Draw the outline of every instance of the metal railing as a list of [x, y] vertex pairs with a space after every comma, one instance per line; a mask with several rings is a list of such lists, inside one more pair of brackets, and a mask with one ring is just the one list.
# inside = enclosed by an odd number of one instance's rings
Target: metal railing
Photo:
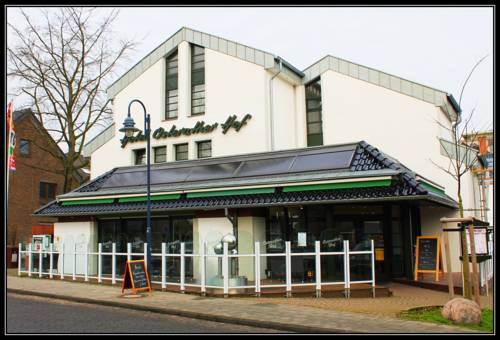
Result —
[[[315, 241], [313, 252], [292, 252], [290, 241], [285, 242], [285, 253], [261, 253], [261, 242], [254, 242], [254, 253], [240, 254], [231, 254], [228, 250], [228, 244], [224, 243], [223, 254], [207, 254], [207, 243], [203, 241], [198, 254], [186, 252], [185, 242], [180, 244], [180, 251], [176, 253], [167, 253], [167, 243], [161, 243], [161, 253], [152, 253], [152, 264], [155, 259], [160, 259], [158, 275], [152, 274], [151, 283], [161, 285], [162, 290], [166, 290], [168, 286], [178, 286], [181, 292], [185, 292], [187, 287], [198, 287], [202, 295], [206, 294], [207, 288], [222, 289], [225, 297], [229, 294], [229, 289], [253, 289], [256, 296], [260, 296], [262, 289], [268, 288], [285, 287], [286, 296], [291, 296], [292, 287], [300, 287], [315, 286], [316, 297], [321, 297], [322, 286], [337, 285], [343, 286], [345, 297], [350, 297], [351, 284], [371, 284], [373, 298], [375, 295], [375, 262], [374, 241], [370, 239], [370, 250], [349, 251], [349, 240], [343, 240], [343, 250], [335, 251], [321, 251], [320, 241]], [[26, 274], [30, 277], [34, 276], [63, 279], [67, 276], [71, 276], [73, 281], [77, 278], [83, 278], [85, 282], [93, 279], [100, 283], [108, 279], [113, 285], [124, 280], [117, 276], [117, 258], [122, 257], [129, 261], [134, 257], [146, 258], [147, 243], [143, 243], [143, 252], [132, 252], [132, 243], [127, 243], [127, 252], [116, 252], [116, 243], [112, 243], [111, 252], [102, 252], [103, 245], [98, 242], [97, 251], [91, 251], [88, 244], [83, 245], [84, 251], [77, 251], [77, 243], [67, 248], [63, 242], [55, 249], [54, 244], [50, 244], [48, 249], [33, 249], [33, 244], [28, 244], [23, 251], [21, 242], [19, 248], [18, 275]], [[280, 257], [285, 259], [285, 278], [278, 283], [264, 282], [267, 278], [262, 278], [262, 261], [266, 261], [273, 257]], [[310, 278], [310, 282], [292, 282], [292, 259], [301, 256], [314, 258], [314, 269]], [[330, 281], [322, 279], [322, 270], [332, 269], [322, 265], [321, 259], [327, 256], [342, 257], [343, 279]], [[235, 258], [245, 262], [253, 261], [252, 265], [247, 265], [247, 274], [251, 274], [253, 280], [246, 281], [246, 284], [230, 284], [231, 274]], [[369, 265], [362, 267], [365, 280], [351, 280], [351, 258], [356, 255], [364, 255], [369, 257]], [[208, 267], [211, 259], [217, 259], [217, 267], [212, 264], [211, 268], [218, 267], [217, 274], [212, 276], [222, 279], [217, 282], [207, 282]], [[105, 259], [111, 259], [110, 273], [103, 273], [103, 263]], [[177, 271], [176, 275], [168, 274], [169, 260], [171, 265], [174, 260]], [[190, 261], [189, 266], [192, 269], [187, 276], [186, 260]], [[56, 267], [53, 259], [58, 255]]]

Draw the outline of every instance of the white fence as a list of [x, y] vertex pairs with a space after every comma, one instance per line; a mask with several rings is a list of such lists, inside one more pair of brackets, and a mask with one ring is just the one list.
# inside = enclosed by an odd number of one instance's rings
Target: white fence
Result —
[[[315, 287], [317, 297], [321, 296], [322, 286], [337, 285], [343, 286], [346, 298], [350, 297], [350, 289], [353, 284], [369, 284], [372, 288], [372, 296], [375, 297], [375, 265], [374, 242], [370, 240], [370, 249], [358, 251], [349, 250], [349, 241], [344, 239], [342, 251], [321, 251], [320, 241], [315, 241], [314, 252], [291, 252], [291, 245], [289, 241], [285, 242], [285, 253], [261, 253], [261, 242], [255, 242], [254, 253], [244, 254], [231, 254], [228, 250], [228, 244], [224, 243], [223, 254], [208, 254], [206, 241], [202, 243], [201, 250], [198, 254], [186, 253], [185, 243], [180, 243], [180, 253], [167, 253], [167, 243], [161, 243], [161, 253], [152, 253], [152, 261], [160, 259], [160, 270], [158, 275], [152, 274], [151, 282], [160, 285], [162, 289], [166, 289], [169, 285], [179, 286], [181, 292], [185, 291], [187, 287], [198, 287], [204, 296], [207, 288], [222, 289], [225, 297], [229, 294], [229, 289], [253, 289], [255, 294], [259, 296], [263, 288], [285, 287], [286, 296], [291, 296], [292, 287], [309, 286]], [[32, 244], [28, 244], [25, 250], [19, 243], [18, 275], [25, 274], [29, 276], [48, 277], [52, 280], [55, 276], [63, 279], [67, 276], [71, 276], [74, 281], [77, 277], [86, 280], [93, 279], [100, 283], [104, 280], [110, 280], [113, 285], [124, 279], [117, 277], [117, 259], [121, 257], [128, 260], [139, 257], [145, 259], [148, 244], [144, 243], [142, 252], [132, 252], [132, 244], [127, 242], [127, 252], [116, 252], [116, 243], [112, 243], [111, 252], [102, 252], [103, 245], [99, 243], [96, 251], [88, 251], [89, 245], [83, 247], [87, 251], [77, 251], [76, 243], [68, 250], [63, 242], [58, 250], [54, 250], [54, 244], [50, 244], [48, 250], [38, 249], [33, 249]], [[313, 257], [315, 263], [308, 282], [292, 282], [292, 258], [301, 257]], [[285, 276], [276, 283], [264, 278], [262, 262], [266, 262], [270, 257], [280, 257], [285, 259]], [[329, 270], [326, 266], [322, 266], [321, 259], [326, 257], [339, 257], [343, 273], [343, 278], [335, 280], [328, 280], [322, 279], [322, 270]], [[254, 279], [238, 285], [238, 280], [232, 282], [230, 273], [235, 269], [234, 258], [238, 258], [241, 264], [246, 263], [247, 274]], [[364, 255], [369, 258], [361, 267], [364, 280], [351, 280], [351, 259], [357, 255]], [[173, 259], [177, 259], [175, 263], [179, 274], [174, 276], [168, 274], [167, 266]], [[221, 280], [206, 280], [210, 271], [208, 267], [213, 268], [218, 267], [217, 275], [211, 275]], [[111, 259], [111, 273], [103, 273], [103, 261]], [[192, 271], [187, 279], [186, 260], [190, 261], [190, 267]], [[57, 264], [53, 262], [57, 254]], [[217, 259], [217, 266], [212, 262]], [[81, 261], [76, 261], [79, 255]], [[359, 265], [360, 261], [353, 263]]]
[[487, 296], [489, 295], [489, 286], [488, 282], [493, 276], [493, 261], [494, 255], [493, 242], [489, 240], [488, 243], [489, 255], [491, 255], [491, 258], [486, 260], [483, 262], [479, 263], [480, 283], [480, 287], [485, 287], [485, 291]]

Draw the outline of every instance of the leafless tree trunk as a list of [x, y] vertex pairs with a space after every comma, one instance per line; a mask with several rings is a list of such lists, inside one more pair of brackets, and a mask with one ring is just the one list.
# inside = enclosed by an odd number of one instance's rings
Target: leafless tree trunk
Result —
[[[453, 177], [457, 182], [457, 194], [460, 217], [464, 217], [464, 213], [463, 200], [461, 192], [462, 188], [462, 176], [473, 169], [477, 164], [478, 160], [477, 156], [478, 152], [473, 146], [473, 142], [476, 140], [478, 132], [471, 127], [471, 120], [475, 112], [475, 108], [473, 108], [466, 119], [462, 120], [460, 115], [457, 115], [457, 119], [452, 123], [451, 129], [447, 126], [438, 121], [437, 122], [440, 126], [450, 132], [452, 140], [448, 142], [452, 144], [453, 153], [442, 146], [450, 162], [448, 168], [444, 168], [431, 160], [433, 164]], [[461, 89], [458, 105], [460, 108], [465, 88], [470, 78], [474, 71], [487, 56], [484, 56], [477, 62], [469, 73]], [[452, 117], [447, 106], [443, 106], [446, 108], [449, 117]]]
[[[49, 148], [39, 147], [59, 159], [64, 170], [64, 192], [71, 190], [74, 171], [89, 165], [87, 161], [82, 162], [80, 158], [89, 133], [95, 127], [109, 125], [111, 110], [105, 92], [110, 77], [114, 75], [120, 62], [134, 48], [135, 43], [129, 40], [119, 41], [113, 37], [112, 25], [119, 12], [114, 10], [104, 15], [94, 8], [65, 7], [57, 10], [41, 10], [36, 20], [21, 9], [25, 25], [23, 29], [8, 22], [8, 26], [15, 34], [15, 44], [7, 47], [8, 59], [8, 75], [11, 79], [20, 80], [19, 94], [27, 96], [39, 120], [57, 143], [67, 147], [66, 155], [62, 155]], [[40, 19], [43, 24], [36, 24]]]

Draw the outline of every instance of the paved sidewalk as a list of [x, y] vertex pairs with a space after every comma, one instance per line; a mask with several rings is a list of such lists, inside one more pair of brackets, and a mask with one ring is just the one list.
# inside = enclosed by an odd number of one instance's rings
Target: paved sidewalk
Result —
[[121, 286], [113, 286], [45, 279], [11, 276], [7, 276], [7, 292], [27, 294], [65, 299], [75, 301], [143, 310], [222, 322], [234, 323], [260, 327], [272, 328], [301, 333], [313, 332], [340, 333], [465, 333], [473, 332], [463, 328], [412, 321], [401, 320], [389, 317], [322, 309], [298, 305], [279, 304], [267, 303], [258, 298], [251, 299], [202, 297], [195, 295], [154, 291], [141, 298], [125, 298], [121, 296]]

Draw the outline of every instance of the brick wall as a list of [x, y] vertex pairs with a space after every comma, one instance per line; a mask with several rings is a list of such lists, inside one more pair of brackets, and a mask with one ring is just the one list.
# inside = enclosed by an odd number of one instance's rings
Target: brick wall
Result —
[[[15, 156], [16, 162], [16, 171], [9, 174], [9, 187], [7, 223], [7, 245], [17, 245], [20, 241], [24, 244], [31, 242], [32, 226], [52, 225], [57, 219], [46, 217], [35, 217], [30, 215], [42, 205], [39, 196], [40, 182], [56, 183], [56, 195], [62, 194], [64, 176], [56, 173], [57, 170], [62, 171], [60, 161], [42, 148], [58, 149], [55, 145], [47, 140], [47, 136], [41, 131], [42, 127], [35, 120], [35, 118], [30, 114], [15, 122], [16, 138]], [[21, 139], [29, 139], [29, 156], [22, 156], [20, 152]]]

